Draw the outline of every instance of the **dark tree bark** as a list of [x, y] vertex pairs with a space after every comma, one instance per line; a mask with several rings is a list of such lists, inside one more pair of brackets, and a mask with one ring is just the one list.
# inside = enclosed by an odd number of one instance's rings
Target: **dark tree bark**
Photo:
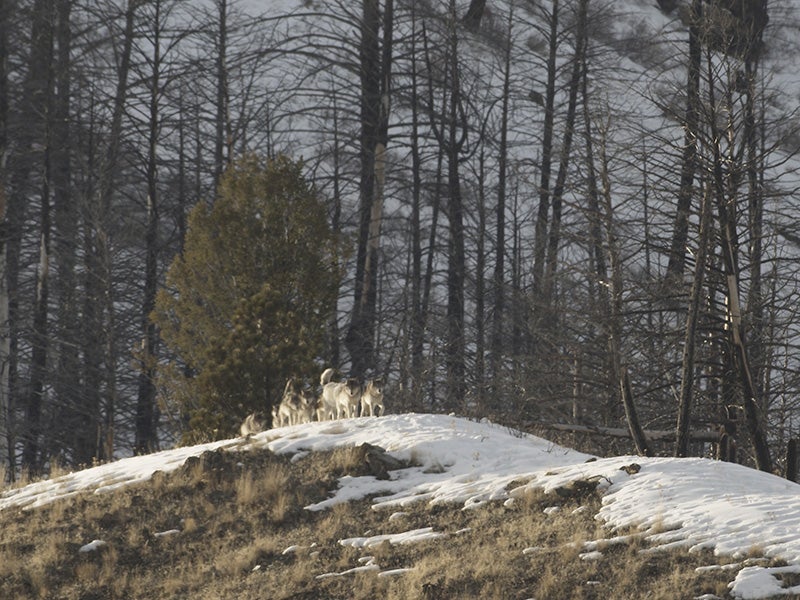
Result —
[[712, 159], [713, 192], [717, 210], [725, 278], [727, 287], [728, 329], [736, 373], [741, 388], [745, 419], [752, 442], [757, 469], [768, 472], [772, 472], [772, 462], [765, 432], [765, 418], [761, 413], [757, 388], [754, 382], [742, 318], [739, 294], [740, 271], [737, 259], [738, 239], [736, 224], [729, 207], [730, 200], [727, 195], [724, 177], [723, 158], [720, 151], [720, 133], [716, 122], [717, 108], [713, 82], [713, 69], [711, 53], [707, 54], [707, 66], [709, 78], [708, 104], [710, 112], [708, 121]]
[[701, 201], [701, 218], [698, 245], [695, 263], [695, 268], [686, 320], [681, 371], [681, 379], [676, 434], [675, 455], [679, 457], [687, 457], [689, 452], [691, 413], [696, 370], [695, 357], [695, 352], [701, 309], [701, 303], [704, 291], [707, 256], [709, 249], [709, 239], [712, 234], [711, 217], [711, 201], [705, 193]]
[[85, 149], [88, 178], [83, 191], [85, 198], [82, 208], [85, 225], [82, 238], [84, 261], [83, 281], [84, 293], [81, 326], [83, 333], [81, 340], [81, 353], [83, 357], [81, 377], [83, 382], [81, 402], [76, 406], [70, 421], [75, 423], [75, 457], [92, 457], [98, 454], [98, 438], [103, 352], [103, 333], [104, 329], [102, 303], [103, 293], [102, 264], [95, 239], [102, 239], [101, 213], [97, 199], [97, 174], [101, 160], [99, 156], [102, 152], [98, 146], [98, 124], [96, 120], [96, 99], [93, 92], [89, 99], [89, 105], [84, 108], [78, 130], [86, 136], [81, 145]]
[[177, 199], [178, 201], [176, 219], [179, 251], [182, 255], [187, 229], [187, 213], [190, 201], [187, 189], [187, 157], [189, 151], [187, 141], [186, 126], [186, 115], [188, 108], [184, 102], [184, 89], [182, 86], [178, 95], [178, 123], [177, 127], [178, 143], [178, 190]]
[[637, 453], [643, 456], [652, 456], [653, 454], [645, 434], [641, 426], [639, 418], [637, 413], [628, 370], [624, 366], [620, 368], [620, 394], [622, 399], [629, 428]]
[[[466, 364], [465, 359], [464, 305], [465, 262], [464, 213], [459, 167], [461, 154], [468, 138], [468, 129], [460, 82], [458, 58], [458, 36], [456, 30], [455, 3], [451, 0], [447, 47], [441, 116], [441, 123], [437, 123], [436, 115], [431, 111], [431, 127], [440, 149], [447, 161], [447, 213], [449, 228], [447, 265], [447, 294], [445, 356], [447, 384], [445, 395], [445, 410], [456, 410], [464, 400]], [[431, 56], [426, 47], [427, 71], [432, 72]], [[430, 108], [434, 107], [432, 89], [430, 95]]]
[[148, 149], [146, 171], [147, 188], [146, 209], [144, 288], [141, 317], [141, 327], [142, 339], [140, 353], [140, 367], [136, 410], [134, 451], [139, 455], [150, 452], [158, 448], [155, 373], [157, 357], [156, 350], [158, 339], [156, 327], [150, 317], [155, 305], [155, 300], [158, 284], [158, 237], [159, 211], [157, 161], [157, 151], [160, 125], [161, 63], [161, 0], [154, 0], [153, 5], [151, 42], [153, 46], [149, 106]]
[[38, 474], [41, 467], [40, 441], [42, 408], [48, 346], [48, 316], [47, 307], [50, 283], [49, 270], [50, 235], [50, 202], [53, 100], [53, 75], [52, 71], [54, 7], [52, 0], [39, 0], [33, 5], [31, 47], [28, 71], [26, 78], [29, 106], [22, 109], [28, 113], [22, 123], [22, 127], [32, 127], [37, 133], [41, 150], [35, 157], [31, 156], [32, 164], [40, 165], [40, 208], [39, 219], [40, 231], [39, 257], [35, 295], [33, 303], [33, 325], [31, 341], [31, 365], [25, 409], [24, 443], [22, 453], [23, 466], [30, 472]]
[[493, 275], [494, 309], [490, 341], [490, 375], [495, 382], [501, 371], [503, 347], [505, 309], [505, 279], [507, 179], [508, 147], [508, 130], [511, 72], [511, 62], [513, 11], [513, 4], [510, 4], [507, 31], [508, 38], [504, 50], [504, 65], [501, 110], [500, 135], [498, 153], [498, 175], [495, 247], [495, 263]]
[[6, 215], [7, 204], [6, 191], [7, 179], [6, 168], [8, 152], [8, 117], [9, 113], [8, 56], [8, 33], [10, 25], [10, 11], [9, 0], [0, 0], [0, 468], [7, 469], [12, 482], [14, 478], [13, 451], [9, 409], [10, 405], [9, 370], [10, 349], [9, 308], [9, 293], [7, 275], [7, 267], [6, 236], [7, 232]]
[[[340, 139], [339, 110], [335, 94], [333, 100], [333, 147], [332, 151], [333, 171], [333, 212], [331, 218], [331, 229], [337, 235], [341, 235], [341, 181], [342, 177]], [[339, 293], [334, 301], [329, 325], [330, 347], [330, 364], [336, 365], [341, 364], [341, 350], [338, 303]]]
[[[474, 377], [478, 414], [487, 414], [486, 405], [485, 341], [485, 293], [486, 243], [486, 196], [484, 183], [485, 179], [485, 147], [482, 141], [479, 159], [478, 186], [478, 203], [477, 207], [478, 219], [477, 226], [475, 284], [475, 344]], [[485, 132], [482, 132], [481, 137], [485, 138]]]
[[[552, 192], [552, 216], [548, 239], [546, 263], [541, 303], [544, 312], [551, 313], [558, 262], [558, 253], [561, 236], [562, 198], [569, 170], [571, 149], [575, 126], [578, 93], [581, 86], [586, 42], [586, 28], [588, 0], [579, 0], [575, 31], [575, 49], [569, 86], [567, 110], [557, 176]], [[547, 318], [549, 325], [555, 325], [556, 318]]]
[[[538, 321], [539, 309], [541, 305], [547, 245], [547, 237], [551, 197], [551, 184], [552, 160], [555, 110], [556, 64], [558, 49], [558, 18], [559, 4], [558, 0], [554, 0], [552, 4], [552, 11], [550, 18], [549, 44], [547, 66], [547, 79], [544, 106], [545, 112], [543, 125], [542, 144], [540, 159], [540, 173], [539, 196], [535, 225], [535, 231], [533, 265], [533, 289], [534, 313]], [[538, 322], [533, 324], [534, 329], [538, 329]]]
[[[745, 95], [743, 141], [745, 147], [748, 207], [749, 267], [748, 271], [750, 282], [747, 298], [748, 322], [750, 333], [750, 355], [753, 366], [753, 376], [757, 397], [764, 398], [765, 387], [764, 376], [766, 369], [766, 342], [765, 338], [767, 326], [764, 313], [765, 308], [762, 271], [764, 264], [764, 217], [763, 154], [759, 152], [759, 128], [756, 123], [755, 107], [756, 97], [755, 83], [757, 78], [758, 65], [757, 58], [745, 61], [745, 77], [747, 84]], [[767, 410], [764, 404], [761, 410]]]
[[[31, 362], [29, 386], [29, 394], [26, 406], [25, 415], [27, 433], [22, 455], [23, 463], [31, 474], [40, 474], [45, 457], [41, 451], [42, 413], [44, 402], [44, 392], [49, 344], [50, 326], [48, 309], [51, 281], [49, 268], [51, 247], [51, 211], [50, 184], [52, 176], [51, 159], [52, 140], [51, 135], [51, 124], [47, 123], [44, 144], [43, 169], [44, 173], [40, 199], [40, 242], [34, 303]], [[52, 97], [48, 102], [46, 118], [51, 119]]]
[[[410, 151], [412, 163], [411, 234], [411, 307], [410, 337], [411, 371], [411, 394], [414, 409], [418, 407], [422, 396], [422, 374], [425, 321], [422, 298], [422, 235], [420, 217], [422, 189], [421, 169], [422, 165], [419, 143], [420, 136], [418, 75], [417, 58], [417, 16], [414, 10], [412, 17], [411, 83], [411, 128]], [[432, 245], [429, 250], [432, 255]]]
[[228, 0], [216, 0], [218, 21], [218, 29], [216, 43], [216, 76], [217, 80], [216, 95], [215, 139], [214, 174], [214, 189], [216, 189], [220, 178], [232, 158], [230, 148], [231, 144], [229, 102], [227, 53], [228, 35], [227, 17], [228, 13]]
[[686, 104], [684, 123], [684, 140], [681, 164], [681, 176], [667, 270], [667, 282], [679, 281], [685, 270], [687, 239], [695, 173], [697, 168], [700, 70], [701, 62], [701, 34], [700, 27], [703, 13], [702, 0], [693, 0], [690, 12], [688, 72]]
[[370, 252], [370, 228], [375, 187], [375, 153], [379, 115], [380, 85], [379, 31], [380, 21], [378, 0], [363, 0], [362, 9], [360, 56], [360, 149], [359, 216], [359, 234], [356, 261], [354, 300], [351, 319], [344, 342], [351, 357], [351, 369], [354, 374], [364, 373], [373, 361], [374, 316], [377, 281], [377, 271], [368, 269], [368, 256]]
[[[72, 461], [76, 464], [89, 464], [93, 455], [78, 455], [76, 443], [77, 427], [73, 417], [81, 398], [80, 356], [76, 349], [80, 347], [78, 281], [76, 275], [79, 214], [73, 188], [71, 154], [78, 145], [71, 141], [72, 64], [71, 57], [72, 42], [71, 11], [73, 2], [69, 0], [58, 0], [56, 39], [57, 43], [56, 84], [57, 91], [53, 129], [53, 202], [54, 228], [53, 253], [56, 270], [54, 289], [56, 300], [56, 321], [58, 345], [58, 361], [55, 371], [54, 392], [60, 421], [54, 424], [58, 431], [58, 439], [73, 452]], [[64, 448], [51, 448], [55, 452]]]
[[581, 87], [583, 113], [587, 191], [587, 219], [592, 261], [595, 276], [600, 318], [598, 322], [608, 350], [605, 365], [605, 375], [606, 405], [610, 406], [616, 397], [616, 391], [621, 389], [619, 385], [620, 380], [617, 369], [620, 359], [616, 356], [617, 348], [613, 340], [613, 332], [611, 324], [612, 312], [610, 293], [606, 282], [610, 281], [608, 267], [605, 233], [605, 219], [601, 205], [596, 166], [593, 127], [591, 118], [587, 80], [588, 70], [584, 56], [584, 66]]
[[[449, 228], [448, 246], [447, 305], [447, 340], [446, 357], [448, 386], [447, 390], [446, 407], [453, 410], [464, 400], [465, 380], [464, 291], [465, 274], [464, 215], [459, 168], [459, 155], [465, 140], [467, 130], [463, 118], [458, 80], [456, 76], [450, 96], [447, 150], [448, 168], [448, 199], [447, 204]], [[459, 124], [463, 128], [460, 137], [458, 132]], [[454, 65], [454, 72], [459, 67]]]
[[381, 23], [378, 0], [363, 0], [360, 53], [361, 67], [361, 133], [360, 140], [361, 168], [359, 212], [360, 220], [353, 311], [345, 342], [351, 358], [351, 369], [354, 374], [360, 376], [375, 368], [374, 343], [381, 225], [382, 221], [386, 147], [388, 143], [388, 125], [391, 90], [391, 75], [393, 20], [393, 0], [386, 0], [383, 13], [383, 44], [381, 49], [379, 39]]
[[[116, 173], [119, 166], [119, 155], [122, 142], [122, 124], [128, 93], [128, 80], [133, 42], [135, 13], [142, 0], [130, 0], [126, 3], [122, 48], [116, 73], [117, 78], [110, 125], [103, 155], [97, 158], [92, 170], [99, 175], [88, 191], [87, 224], [84, 237], [86, 268], [86, 298], [83, 315], [85, 320], [84, 369], [85, 394], [79, 415], [82, 421], [81, 436], [82, 451], [106, 460], [113, 456], [115, 411], [117, 407], [114, 338], [114, 309], [113, 283], [111, 279], [111, 251], [109, 227], [112, 200], [116, 187]], [[89, 148], [94, 149], [96, 140], [90, 139]]]
[[[580, 84], [583, 103], [584, 140], [587, 169], [587, 212], [592, 258], [596, 279], [600, 330], [605, 341], [607, 350], [604, 367], [606, 375], [606, 392], [605, 405], [600, 411], [599, 418], [607, 423], [616, 406], [622, 403], [630, 431], [640, 453], [650, 452], [646, 442], [637, 432], [641, 429], [635, 407], [630, 379], [623, 356], [622, 343], [622, 270], [620, 252], [614, 228], [614, 216], [607, 162], [604, 132], [595, 130], [590, 109], [587, 81], [588, 77], [587, 53], [583, 52], [580, 59], [583, 64]], [[594, 162], [597, 155], [599, 166]]]

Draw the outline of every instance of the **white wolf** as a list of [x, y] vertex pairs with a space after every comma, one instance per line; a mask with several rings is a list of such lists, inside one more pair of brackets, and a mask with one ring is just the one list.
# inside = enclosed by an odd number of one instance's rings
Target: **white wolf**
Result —
[[383, 416], [385, 412], [384, 397], [383, 391], [384, 385], [383, 379], [381, 376], [368, 380], [365, 385], [361, 398], [361, 416], [369, 415], [370, 416]]
[[343, 382], [330, 382], [336, 370], [329, 368], [322, 373], [320, 381], [322, 386], [322, 410], [325, 418], [328, 419], [358, 416], [358, 409], [361, 396], [361, 384], [356, 378], [349, 378]]

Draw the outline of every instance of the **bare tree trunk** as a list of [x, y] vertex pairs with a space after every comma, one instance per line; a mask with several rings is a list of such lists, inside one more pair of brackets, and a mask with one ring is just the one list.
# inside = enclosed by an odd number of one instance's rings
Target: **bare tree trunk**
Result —
[[693, 398], [695, 366], [695, 349], [698, 325], [700, 317], [702, 297], [705, 283], [704, 278], [709, 247], [709, 238], [712, 232], [711, 221], [711, 202], [708, 193], [704, 193], [701, 202], [701, 216], [698, 246], [695, 262], [695, 269], [686, 321], [685, 329], [681, 375], [681, 382], [676, 433], [675, 455], [679, 457], [689, 456], [689, 437], [691, 410]]
[[[410, 150], [412, 163], [412, 195], [411, 218], [411, 311], [410, 334], [411, 372], [411, 393], [415, 408], [422, 397], [422, 387], [421, 382], [423, 358], [423, 349], [425, 322], [422, 299], [422, 236], [420, 218], [422, 187], [421, 171], [422, 165], [419, 144], [420, 131], [419, 116], [418, 70], [416, 60], [417, 20], [415, 10], [412, 15], [412, 28], [413, 44], [411, 54], [411, 130]], [[433, 250], [431, 245], [430, 249], [431, 255]]]
[[98, 455], [96, 440], [99, 427], [99, 411], [101, 391], [101, 370], [103, 351], [102, 335], [104, 326], [103, 321], [102, 298], [103, 293], [101, 269], [102, 265], [95, 240], [102, 230], [95, 175], [98, 171], [101, 151], [98, 147], [95, 98], [93, 94], [84, 112], [88, 117], [88, 121], [81, 124], [80, 130], [86, 132], [88, 138], [83, 145], [87, 150], [87, 172], [89, 176], [84, 192], [86, 197], [83, 209], [83, 218], [85, 225], [83, 233], [84, 287], [85, 292], [81, 317], [82, 334], [81, 345], [83, 358], [82, 373], [82, 396], [80, 404], [74, 407], [75, 415], [69, 420], [75, 423], [75, 454], [81, 460]]
[[[605, 148], [605, 133], [601, 131], [599, 148], [596, 148], [587, 86], [588, 72], [585, 51], [581, 57], [583, 67], [580, 85], [583, 99], [583, 116], [587, 170], [589, 231], [598, 292], [601, 331], [606, 343], [608, 357], [605, 364], [607, 393], [605, 408], [600, 411], [602, 420], [607, 421], [612, 411], [611, 407], [621, 402], [623, 406], [631, 433], [639, 453], [646, 454], [650, 452], [647, 442], [639, 433], [641, 428], [635, 406], [629, 374], [624, 364], [621, 344], [622, 328], [621, 324], [622, 292], [621, 258], [614, 230], [613, 209]], [[596, 154], [599, 159], [599, 182], [595, 159]]]
[[737, 258], [737, 250], [738, 244], [736, 226], [729, 209], [729, 201], [725, 192], [724, 174], [719, 142], [720, 134], [715, 120], [717, 115], [712, 73], [712, 59], [710, 51], [707, 58], [709, 77], [709, 123], [711, 140], [714, 192], [717, 208], [727, 289], [728, 327], [734, 357], [736, 372], [742, 392], [745, 417], [755, 453], [756, 465], [759, 470], [772, 472], [772, 463], [765, 433], [765, 419], [761, 413], [757, 389], [754, 383], [742, 321], [739, 287], [740, 273]]
[[7, 260], [6, 245], [7, 226], [6, 221], [7, 200], [6, 195], [6, 171], [8, 148], [8, 116], [9, 112], [8, 83], [8, 47], [9, 11], [8, 0], [0, 0], [0, 472], [6, 469], [10, 480], [14, 479], [13, 466], [11, 458], [13, 452], [9, 416], [10, 395], [9, 384], [10, 337], [9, 320], [9, 295], [6, 264]]
[[[52, 49], [52, 25], [50, 0], [37, 0], [30, 9], [32, 23], [27, 71], [23, 80], [21, 101], [14, 147], [6, 147], [9, 191], [5, 208], [4, 239], [6, 289], [8, 296], [8, 316], [6, 324], [8, 333], [7, 380], [9, 420], [9, 459], [12, 478], [16, 470], [16, 443], [14, 432], [19, 431], [24, 447], [35, 433], [30, 430], [28, 421], [19, 426], [14, 421], [17, 406], [21, 403], [18, 367], [19, 362], [20, 314], [20, 300], [19, 296], [23, 231], [29, 199], [34, 193], [30, 188], [30, 174], [35, 164], [44, 164], [41, 155], [45, 137], [44, 127], [48, 116], [46, 103], [49, 96], [50, 68]], [[35, 419], [36, 407], [29, 406], [33, 396], [28, 392], [25, 409]], [[8, 22], [11, 16], [10, 7], [6, 6], [4, 19]], [[5, 53], [0, 60], [8, 61]]]
[[[747, 298], [747, 305], [750, 334], [750, 355], [753, 367], [753, 381], [758, 399], [765, 399], [766, 345], [766, 326], [764, 314], [764, 299], [762, 269], [764, 261], [763, 242], [764, 218], [764, 198], [762, 180], [764, 171], [763, 154], [759, 154], [759, 129], [756, 124], [755, 107], [755, 82], [757, 75], [757, 59], [745, 61], [745, 76], [747, 83], [744, 112], [744, 140], [746, 156], [747, 189], [749, 209], [748, 235], [749, 239], [749, 274], [750, 282]], [[767, 408], [765, 401], [760, 408], [765, 412]]]
[[[56, 72], [57, 95], [53, 123], [53, 202], [54, 225], [53, 254], [56, 270], [54, 289], [57, 304], [56, 321], [58, 345], [57, 353], [58, 363], [55, 369], [54, 391], [59, 419], [52, 426], [58, 430], [58, 439], [65, 441], [73, 453], [73, 464], [85, 464], [89, 463], [92, 456], [76, 456], [76, 425], [72, 417], [76, 408], [80, 403], [80, 357], [76, 349], [80, 346], [79, 313], [76, 272], [79, 214], [72, 188], [72, 149], [78, 146], [71, 141], [70, 112], [72, 87], [71, 74], [71, 10], [73, 2], [69, 0], [58, 0], [57, 8], [58, 14], [56, 37], [58, 49]], [[51, 440], [56, 436], [52, 435], [47, 437]]]
[[[8, 474], [13, 481], [13, 466], [10, 458], [13, 451], [11, 443], [12, 439], [10, 430], [9, 409], [9, 370], [10, 338], [8, 322], [9, 315], [8, 290], [6, 286], [6, 260], [5, 241], [0, 239], [0, 470], [8, 469]], [[6, 204], [4, 181], [0, 180], [0, 220], [4, 221]], [[5, 152], [3, 147], [0, 152]]]
[[448, 385], [447, 392], [446, 407], [453, 411], [464, 399], [465, 381], [464, 292], [465, 270], [465, 261], [463, 209], [459, 171], [459, 154], [464, 138], [457, 140], [457, 127], [461, 119], [456, 115], [460, 108], [460, 95], [457, 80], [453, 84], [450, 98], [449, 137], [447, 144], [448, 164], [448, 209], [449, 233], [448, 239], [447, 314], [447, 347], [446, 356]]
[[112, 118], [105, 155], [100, 162], [97, 186], [93, 193], [91, 222], [88, 234], [89, 259], [92, 263], [93, 270], [88, 273], [87, 316], [98, 328], [93, 348], [87, 349], [90, 358], [87, 362], [88, 375], [99, 390], [102, 379], [100, 375], [101, 365], [106, 364], [105, 397], [102, 426], [99, 402], [101, 396], [92, 392], [83, 417], [90, 426], [85, 433], [85, 444], [92, 444], [96, 456], [108, 460], [113, 456], [114, 433], [114, 414], [116, 409], [114, 331], [113, 283], [111, 277], [111, 249], [107, 225], [116, 182], [116, 173], [122, 138], [122, 122], [128, 90], [128, 78], [133, 41], [135, 12], [142, 0], [128, 0], [125, 13], [125, 26], [122, 51], [117, 69], [117, 81], [112, 114]]
[[216, 101], [215, 137], [214, 184], [215, 191], [225, 169], [232, 159], [230, 152], [230, 146], [232, 142], [229, 135], [230, 127], [227, 57], [228, 30], [227, 26], [228, 6], [228, 0], [216, 0], [218, 16], [218, 24], [216, 56], [216, 74], [217, 78]]
[[511, 352], [513, 357], [512, 366], [515, 380], [519, 378], [520, 356], [523, 344], [523, 333], [527, 321], [528, 311], [522, 284], [522, 224], [523, 220], [520, 216], [519, 197], [518, 189], [514, 190], [512, 208], [512, 223], [513, 239], [511, 253], [511, 302], [509, 303], [512, 308]]
[[552, 311], [552, 305], [558, 261], [558, 253], [561, 230], [562, 198], [568, 174], [572, 142], [575, 126], [578, 91], [583, 80], [581, 74], [584, 63], [583, 57], [586, 45], [586, 25], [588, 0], [579, 0], [575, 36], [575, 49], [570, 80], [566, 119], [559, 161], [559, 168], [552, 192], [552, 213], [542, 294], [542, 307], [548, 316], [547, 320], [551, 326], [556, 320]]
[[140, 365], [136, 411], [134, 452], [138, 454], [144, 454], [157, 448], [157, 425], [156, 392], [154, 380], [157, 359], [156, 352], [158, 337], [155, 325], [149, 317], [154, 309], [158, 282], [157, 268], [158, 254], [157, 238], [159, 218], [158, 195], [157, 151], [160, 124], [159, 117], [159, 110], [161, 55], [161, 0], [154, 0], [153, 7], [152, 37], [151, 42], [153, 47], [149, 107], [148, 153], [146, 172], [147, 188], [146, 211], [144, 292], [141, 313], [141, 325], [142, 339], [140, 351]]
[[186, 113], [189, 109], [184, 103], [184, 89], [182, 85], [179, 92], [178, 105], [178, 202], [176, 219], [177, 223], [178, 243], [178, 247], [181, 254], [183, 249], [187, 228], [187, 212], [189, 205], [189, 200], [187, 191], [186, 170], [188, 151], [186, 139]]
[[[341, 235], [341, 170], [339, 116], [336, 95], [333, 94], [333, 149], [332, 153], [333, 167], [333, 200], [334, 204], [331, 222], [331, 228], [335, 235]], [[330, 348], [330, 356], [331, 364], [338, 366], [341, 362], [341, 350], [338, 301], [339, 295], [338, 290], [333, 305], [329, 324]]]
[[[589, 110], [589, 99], [587, 89], [587, 72], [584, 53], [583, 72], [580, 83], [584, 106], [583, 111], [589, 186], [588, 205], [589, 227], [594, 263], [598, 280], [598, 295], [600, 300], [601, 326], [608, 347], [609, 403], [601, 415], [607, 419], [612, 414], [612, 403], [620, 402], [624, 409], [631, 436], [639, 453], [646, 456], [652, 455], [652, 451], [643, 432], [635, 405], [635, 400], [622, 346], [623, 274], [621, 252], [615, 231], [614, 210], [606, 149], [607, 145], [607, 125], [599, 127], [598, 148], [594, 144], [593, 124]], [[595, 154], [599, 162], [599, 174], [595, 170]], [[615, 387], [616, 394], [610, 394]]]
[[624, 406], [626, 417], [631, 435], [638, 454], [644, 456], [652, 456], [653, 454], [641, 425], [635, 406], [635, 403], [628, 371], [626, 367], [620, 366], [620, 394]]
[[383, 192], [385, 172], [385, 154], [388, 141], [388, 128], [391, 75], [393, 17], [393, 0], [386, 0], [384, 7], [383, 34], [383, 48], [379, 50], [380, 13], [377, 0], [363, 0], [363, 14], [361, 26], [361, 142], [360, 223], [353, 311], [345, 342], [350, 354], [353, 374], [362, 375], [375, 367], [374, 340], [377, 298], [378, 264], [383, 206]]
[[[374, 187], [368, 232], [365, 277], [367, 308], [364, 315], [371, 323], [367, 328], [373, 338], [378, 312], [377, 308], [378, 298], [379, 261], [383, 215], [385, 181], [391, 94], [392, 39], [393, 31], [393, 0], [385, 0], [383, 15], [383, 43], [381, 51], [380, 76], [380, 95], [377, 114], [378, 118], [375, 140], [374, 159]], [[376, 370], [376, 359], [373, 348], [372, 356], [364, 363], [364, 370], [357, 370], [356, 373], [363, 373], [366, 369]], [[376, 340], [378, 349], [382, 346], [380, 340]]]
[[25, 440], [22, 453], [23, 464], [32, 473], [39, 474], [43, 458], [40, 451], [41, 423], [48, 345], [48, 306], [50, 282], [49, 270], [50, 258], [50, 201], [53, 101], [53, 74], [52, 70], [54, 6], [51, 1], [40, 1], [34, 7], [34, 29], [37, 33], [32, 38], [31, 60], [29, 81], [37, 81], [33, 100], [35, 113], [31, 116], [41, 124], [42, 168], [40, 199], [40, 233], [39, 260], [37, 268], [37, 282], [34, 300], [30, 379], [28, 385], [28, 395], [25, 407]]
[[596, 170], [592, 120], [590, 112], [590, 100], [587, 87], [588, 70], [586, 67], [584, 54], [584, 66], [581, 87], [583, 102], [584, 135], [587, 176], [587, 217], [590, 243], [600, 309], [600, 327], [609, 351], [605, 362], [606, 376], [606, 390], [607, 396], [605, 404], [609, 406], [619, 387], [619, 374], [616, 367], [622, 361], [615, 356], [616, 348], [612, 341], [611, 316], [611, 302], [608, 286], [603, 283], [609, 281], [604, 225], [605, 221], [600, 203], [600, 195]]
[[[40, 473], [44, 458], [41, 451], [42, 417], [49, 342], [49, 330], [48, 307], [50, 288], [51, 212], [50, 204], [51, 158], [52, 139], [49, 130], [44, 141], [44, 174], [40, 202], [40, 240], [34, 303], [31, 362], [28, 399], [26, 405], [25, 416], [27, 433], [22, 458], [29, 472], [36, 474]], [[51, 119], [49, 108], [47, 119]]]
[[[464, 400], [466, 367], [465, 362], [464, 299], [465, 266], [464, 212], [459, 169], [461, 152], [467, 139], [468, 131], [460, 83], [458, 59], [458, 38], [456, 27], [455, 2], [451, 0], [450, 5], [449, 36], [445, 72], [444, 90], [445, 96], [442, 109], [442, 123], [439, 127], [432, 113], [431, 118], [432, 130], [447, 160], [447, 214], [449, 226], [447, 267], [447, 327], [445, 351], [447, 382], [445, 405], [446, 410], [455, 410]], [[426, 56], [430, 67], [430, 55]]]
[[[622, 340], [622, 294], [623, 290], [622, 275], [622, 260], [614, 226], [614, 216], [605, 139], [603, 137], [598, 152], [600, 163], [600, 177], [604, 210], [605, 235], [610, 269], [610, 281], [609, 296], [603, 295], [607, 304], [606, 333], [614, 378], [619, 382], [621, 398], [634, 438], [640, 441], [640, 437], [636, 432], [640, 427], [633, 406], [633, 397], [629, 378], [623, 357]], [[641, 452], [650, 451], [643, 445], [637, 449]], [[606, 412], [606, 416], [611, 413], [610, 407]]]
[[476, 253], [475, 294], [475, 344], [474, 379], [478, 414], [483, 415], [487, 414], [485, 402], [486, 398], [485, 355], [485, 272], [486, 220], [485, 168], [485, 149], [482, 141], [479, 162], [478, 185], [478, 202], [477, 211], [478, 215]]
[[552, 158], [555, 112], [556, 63], [558, 47], [558, 18], [559, 4], [558, 0], [553, 0], [550, 18], [549, 46], [547, 66], [547, 81], [544, 102], [545, 111], [540, 166], [539, 200], [535, 224], [535, 231], [533, 265], [533, 289], [534, 313], [536, 320], [533, 325], [534, 329], [538, 329], [538, 322], [543, 286], [547, 245], [547, 236], [551, 197], [551, 184]]
[[508, 126], [510, 91], [513, 3], [509, 5], [509, 16], [507, 28], [507, 42], [505, 48], [501, 110], [500, 137], [498, 152], [498, 179], [496, 217], [495, 264], [493, 275], [494, 309], [490, 342], [490, 377], [496, 383], [501, 371], [503, 348], [503, 324], [505, 316], [505, 286], [506, 204], [508, 145]]
[[701, 39], [700, 24], [702, 19], [703, 5], [702, 0], [693, 0], [690, 12], [689, 43], [689, 57], [686, 106], [684, 125], [684, 143], [682, 153], [681, 176], [667, 270], [667, 281], [678, 281], [682, 277], [685, 267], [685, 258], [694, 179], [697, 159], [699, 108], [699, 94], [701, 55]]
[[[441, 147], [438, 153], [435, 180], [435, 192], [433, 196], [433, 201], [430, 232], [428, 239], [428, 250], [423, 281], [420, 314], [421, 322], [423, 326], [427, 323], [430, 310], [430, 301], [433, 278], [439, 222], [439, 217], [442, 211], [441, 206], [442, 200], [441, 196], [444, 154]], [[435, 372], [429, 378], [431, 385], [430, 403], [424, 408], [430, 408], [435, 400], [434, 387], [436, 383]], [[420, 396], [416, 399], [423, 403], [422, 390], [422, 380], [419, 384]], [[422, 358], [422, 337], [420, 337], [420, 358]]]

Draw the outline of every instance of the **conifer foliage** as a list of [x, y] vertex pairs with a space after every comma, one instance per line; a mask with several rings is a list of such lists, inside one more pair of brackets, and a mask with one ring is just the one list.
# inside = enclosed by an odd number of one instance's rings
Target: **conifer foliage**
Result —
[[327, 223], [325, 206], [302, 176], [302, 163], [283, 157], [265, 161], [250, 155], [233, 164], [222, 177], [214, 205], [198, 204], [189, 215], [189, 226], [182, 255], [177, 256], [167, 272], [166, 287], [158, 295], [153, 316], [165, 343], [177, 358], [160, 369], [161, 406], [177, 410], [185, 424], [184, 443], [230, 436], [245, 415], [255, 410], [267, 412], [278, 401], [287, 377], [314, 372], [313, 363], [324, 347], [324, 332], [336, 298], [336, 241]]

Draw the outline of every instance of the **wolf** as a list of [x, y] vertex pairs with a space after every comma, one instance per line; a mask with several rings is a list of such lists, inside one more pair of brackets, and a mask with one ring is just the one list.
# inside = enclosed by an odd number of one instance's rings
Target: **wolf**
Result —
[[309, 390], [303, 388], [301, 383], [294, 378], [290, 378], [285, 387], [283, 397], [278, 407], [274, 409], [273, 418], [275, 426], [294, 425], [300, 423], [306, 423], [312, 420], [316, 402], [313, 393]]
[[322, 405], [323, 413], [326, 419], [353, 417], [358, 416], [358, 410], [361, 397], [361, 385], [357, 378], [349, 378], [343, 382], [330, 382], [336, 370], [329, 368], [322, 373], [320, 380], [322, 387]]
[[273, 408], [273, 427], [283, 427], [290, 424], [293, 417], [293, 412], [290, 405], [284, 399], [278, 406]]
[[331, 380], [335, 373], [335, 369], [328, 368], [323, 371], [320, 378], [320, 382], [322, 390], [318, 401], [317, 414], [318, 420], [331, 420], [336, 418], [337, 411], [335, 398], [331, 387], [330, 391], [326, 392], [329, 386], [334, 386]]
[[313, 391], [305, 387], [300, 393], [300, 403], [297, 412], [297, 422], [302, 423], [308, 423], [313, 421], [316, 415], [317, 399]]
[[250, 437], [250, 436], [264, 431], [264, 421], [262, 416], [258, 413], [252, 413], [246, 417], [240, 427], [240, 435], [243, 437]]
[[331, 416], [327, 411], [324, 402], [323, 397], [324, 396], [320, 395], [316, 397], [314, 408], [314, 415], [317, 421], [321, 421], [330, 420]]
[[385, 411], [383, 390], [384, 386], [383, 378], [381, 376], [368, 380], [365, 385], [361, 397], [361, 416], [365, 416], [368, 412], [370, 416], [383, 416]]

